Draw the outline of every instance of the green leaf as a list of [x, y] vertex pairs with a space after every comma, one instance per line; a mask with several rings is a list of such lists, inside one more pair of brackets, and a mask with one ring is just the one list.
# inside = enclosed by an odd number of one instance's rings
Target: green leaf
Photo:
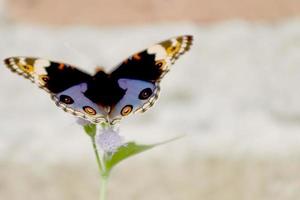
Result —
[[136, 142], [130, 142], [125, 145], [121, 146], [114, 154], [110, 155], [105, 155], [104, 159], [105, 169], [106, 167], [106, 172], [109, 173], [113, 167], [123, 160], [124, 160], [130, 157], [145, 151], [157, 146], [168, 143], [170, 142], [178, 139], [182, 137], [181, 136], [175, 138], [158, 143], [148, 145], [138, 144], [134, 143]]
[[94, 124], [88, 124], [83, 126], [85, 131], [90, 137], [94, 138], [96, 134], [97, 128], [98, 127]]
[[108, 172], [117, 164], [123, 160], [137, 154], [152, 148], [156, 145], [139, 145], [134, 142], [130, 142], [121, 147], [112, 155], [106, 155], [104, 159], [106, 170]]

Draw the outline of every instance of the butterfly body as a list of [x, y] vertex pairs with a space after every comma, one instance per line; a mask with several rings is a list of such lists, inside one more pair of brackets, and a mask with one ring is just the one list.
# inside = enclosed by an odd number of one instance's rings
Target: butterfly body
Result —
[[159, 83], [162, 78], [169, 70], [170, 65], [172, 65], [179, 56], [189, 49], [192, 41], [192, 36], [179, 36], [155, 45], [141, 52], [135, 54], [124, 61], [111, 73], [107, 73], [98, 68], [94, 76], [84, 72], [68, 64], [50, 61], [45, 59], [26, 57], [11, 57], [4, 60], [5, 64], [13, 71], [27, 78], [49, 93], [57, 105], [65, 111], [94, 123], [107, 122], [113, 124], [132, 113], [143, 112], [153, 105], [157, 99], [160, 89]]

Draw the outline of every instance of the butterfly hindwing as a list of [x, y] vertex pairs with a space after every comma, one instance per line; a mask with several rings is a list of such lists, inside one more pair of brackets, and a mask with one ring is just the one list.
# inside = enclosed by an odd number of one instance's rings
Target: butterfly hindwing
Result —
[[70, 113], [76, 116], [83, 118], [95, 123], [106, 121], [104, 108], [96, 104], [83, 94], [87, 89], [87, 83], [93, 78], [89, 74], [85, 73], [70, 65], [63, 63], [55, 62], [44, 59], [27, 57], [11, 57], [4, 60], [7, 67], [13, 71], [29, 79], [41, 88], [50, 93], [51, 97], [55, 102], [57, 106]]
[[[119, 79], [118, 82], [121, 88], [125, 90], [127, 92], [126, 93], [120, 101], [114, 106], [109, 115], [111, 119], [117, 120], [121, 117], [124, 117], [132, 113], [139, 111], [139, 109], [145, 109], [147, 105], [147, 102], [152, 102], [148, 100], [154, 95], [155, 95], [154, 91], [156, 87], [155, 84], [148, 82], [139, 80], [127, 79]], [[144, 106], [140, 107], [142, 103]]]
[[[129, 86], [126, 90], [125, 94], [118, 104], [111, 109], [110, 116], [112, 118], [121, 118], [131, 113], [140, 112], [138, 111], [144, 112], [154, 104], [158, 98], [160, 90], [159, 84], [164, 75], [168, 72], [170, 67], [179, 57], [181, 55], [188, 51], [192, 43], [192, 36], [183, 36], [175, 37], [152, 46], [144, 51], [137, 53], [130, 57], [119, 65], [110, 75], [113, 79], [117, 80], [120, 87], [123, 88], [122, 84], [125, 79]], [[142, 100], [138, 98], [137, 93], [147, 88], [151, 88], [152, 93], [149, 97]], [[128, 106], [134, 104], [134, 105], [130, 112], [125, 115], [121, 111], [130, 110]], [[152, 85], [150, 87], [146, 84]], [[132, 97], [134, 93], [136, 96]]]
[[88, 84], [85, 82], [78, 84], [71, 87], [59, 93], [52, 95], [52, 98], [55, 102], [57, 106], [61, 108], [65, 111], [70, 113], [78, 117], [80, 117], [94, 123], [106, 122], [107, 121], [106, 117], [107, 113], [106, 108], [102, 106], [95, 103], [88, 98], [85, 94], [88, 88]]

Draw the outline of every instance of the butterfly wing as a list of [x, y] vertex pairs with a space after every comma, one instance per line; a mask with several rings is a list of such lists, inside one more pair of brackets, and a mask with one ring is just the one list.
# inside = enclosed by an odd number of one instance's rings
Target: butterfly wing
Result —
[[160, 90], [159, 83], [163, 76], [169, 71], [169, 67], [173, 64], [177, 58], [188, 50], [192, 43], [192, 36], [179, 36], [159, 43], [143, 51], [133, 55], [122, 63], [109, 75], [102, 71], [93, 76], [83, 72], [68, 64], [60, 63], [38, 58], [24, 57], [13, 57], [5, 59], [6, 66], [15, 72], [29, 79], [41, 88], [50, 93], [57, 106], [74, 115], [88, 120], [94, 123], [107, 122], [109, 116], [111, 124], [116, 121], [127, 115], [140, 111], [144, 112], [156, 102]]
[[189, 50], [193, 40], [192, 36], [186, 35], [184, 36], [175, 37], [154, 45], [143, 51], [135, 54], [123, 62], [111, 73], [110, 77], [118, 83], [120, 87], [126, 91], [123, 97], [117, 104], [113, 106], [110, 112], [109, 117], [114, 120], [118, 120], [132, 113], [140, 112], [144, 112], [150, 108], [155, 103], [158, 98], [160, 88], [159, 84], [164, 75], [168, 72], [171, 65], [184, 53]]
[[89, 83], [93, 77], [88, 74], [79, 70], [72, 66], [67, 64], [50, 61], [45, 59], [26, 57], [11, 57], [4, 60], [4, 62], [8, 68], [20, 75], [30, 80], [50, 94], [56, 105], [65, 111], [77, 116], [88, 120], [94, 123], [98, 123], [106, 120], [107, 113], [104, 107], [102, 107], [93, 102], [85, 93], [88, 89]]

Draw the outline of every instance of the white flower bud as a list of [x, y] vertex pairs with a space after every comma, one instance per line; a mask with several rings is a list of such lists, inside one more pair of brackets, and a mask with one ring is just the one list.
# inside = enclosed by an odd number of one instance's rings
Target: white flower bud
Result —
[[103, 153], [112, 153], [116, 152], [119, 147], [123, 145], [123, 139], [119, 134], [119, 132], [115, 131], [111, 127], [100, 130], [100, 134], [99, 132], [96, 137], [96, 142], [99, 148], [105, 152]]

